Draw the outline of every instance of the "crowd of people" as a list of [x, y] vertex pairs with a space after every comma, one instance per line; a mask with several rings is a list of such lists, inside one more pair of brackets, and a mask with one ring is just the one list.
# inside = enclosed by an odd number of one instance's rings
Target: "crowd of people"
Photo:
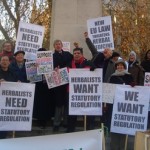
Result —
[[[133, 86], [137, 85], [144, 86], [144, 76], [145, 72], [150, 72], [150, 49], [146, 53], [144, 59], [141, 63], [137, 60], [137, 54], [133, 51], [130, 52], [128, 59], [126, 61], [121, 58], [121, 54], [117, 51], [113, 51], [107, 48], [102, 52], [98, 52], [91, 41], [89, 37], [87, 32], [85, 32], [84, 35], [87, 45], [92, 54], [92, 59], [88, 60], [84, 57], [83, 48], [79, 47], [78, 43], [74, 43], [75, 48], [73, 50], [73, 54], [67, 51], [63, 51], [63, 45], [61, 40], [55, 40], [53, 45], [54, 47], [53, 60], [54, 66], [54, 70], [57, 71], [57, 70], [65, 67], [70, 68], [90, 68], [90, 71], [94, 71], [95, 68], [103, 68], [103, 83], [124, 84]], [[43, 74], [43, 80], [39, 82], [36, 82], [35, 94], [33, 112], [33, 118], [36, 118], [40, 127], [45, 128], [50, 118], [54, 117], [53, 124], [53, 131], [55, 132], [59, 131], [59, 127], [62, 126], [66, 127], [66, 132], [74, 132], [75, 130], [77, 120], [77, 116], [72, 116], [68, 114], [69, 95], [68, 84], [50, 89], [49, 90], [45, 78]], [[25, 61], [24, 56], [26, 52], [22, 51], [13, 52], [13, 46], [11, 42], [5, 41], [2, 46], [2, 50], [0, 54], [0, 81], [22, 82], [29, 83], [27, 79], [25, 65]], [[110, 131], [110, 125], [111, 121], [112, 111], [113, 104], [103, 104], [103, 114], [100, 119]], [[95, 129], [94, 120], [94, 116], [87, 116], [87, 129]], [[119, 145], [115, 144], [120, 139], [124, 140], [126, 139], [119, 137], [123, 135], [112, 134], [113, 139], [117, 139], [117, 141], [113, 141], [113, 145], [115, 150], [117, 149]], [[0, 138], [4, 138], [7, 136], [7, 132], [3, 131], [5, 132], [0, 132]], [[37, 50], [40, 51], [46, 51], [45, 47]]]

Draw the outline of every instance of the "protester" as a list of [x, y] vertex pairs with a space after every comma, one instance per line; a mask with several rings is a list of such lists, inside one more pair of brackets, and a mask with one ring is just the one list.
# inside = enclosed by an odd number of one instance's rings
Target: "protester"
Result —
[[[90, 68], [90, 69], [92, 72], [95, 68], [96, 67], [92, 64], [93, 63], [84, 58], [83, 53], [83, 49], [81, 48], [75, 48], [73, 51], [73, 57], [72, 61], [68, 64], [68, 66], [70, 69], [73, 68]], [[77, 120], [77, 116], [75, 115], [68, 115], [68, 117], [67, 122], [68, 120], [67, 127], [67, 131], [66, 131], [67, 133], [72, 132], [76, 131], [75, 130]], [[88, 116], [87, 119], [87, 129], [94, 129], [94, 118], [95, 120], [94, 116]], [[69, 99], [68, 101], [68, 106], [69, 104]]]
[[28, 82], [27, 78], [25, 65], [25, 61], [24, 57], [25, 53], [24, 51], [17, 51], [14, 55], [15, 59], [16, 60], [12, 61], [9, 67], [11, 67], [9, 68], [13, 70], [11, 71], [14, 71], [17, 75], [18, 79], [22, 82]]
[[0, 53], [0, 57], [4, 56], [8, 56], [10, 60], [10, 62], [13, 61], [14, 57], [13, 59], [13, 45], [11, 41], [5, 41], [2, 45], [2, 52]]
[[[1, 56], [0, 65], [0, 82], [4, 82], [8, 81], [13, 82], [17, 82], [18, 81], [17, 74], [16, 76], [15, 72], [11, 71], [9, 68], [10, 61], [8, 56]], [[2, 139], [7, 138], [8, 132], [9, 131], [0, 131], [0, 139]]]
[[[126, 66], [125, 62], [121, 59], [119, 60], [115, 63], [116, 70], [115, 73], [112, 74], [110, 78], [109, 82], [115, 84], [122, 84], [134, 86], [135, 85], [134, 82], [132, 75], [128, 72], [126, 70]], [[111, 150], [124, 150], [125, 142], [125, 136], [124, 134], [112, 133], [111, 134]], [[114, 105], [110, 104], [108, 109], [109, 109], [109, 122], [111, 125], [112, 110], [113, 106]]]
[[138, 85], [142, 85], [140, 86], [144, 85], [144, 70], [140, 65], [137, 60], [137, 57], [135, 52], [133, 51], [131, 51], [129, 55], [128, 68], [128, 72], [132, 74], [134, 81], [135, 84]]
[[[33, 118], [37, 119], [38, 126], [43, 129], [45, 129], [47, 125], [47, 123], [51, 118], [51, 116], [52, 118], [54, 113], [53, 106], [54, 108], [53, 102], [53, 98], [51, 90], [49, 90], [44, 75], [42, 75], [43, 80], [35, 83], [36, 84], [35, 89], [34, 105], [33, 110]], [[45, 48], [42, 48], [38, 49], [38, 51], [46, 51], [46, 49]]]
[[[67, 93], [66, 89], [67, 85], [64, 85], [57, 87], [53, 89], [52, 90], [54, 95], [53, 100], [55, 104], [55, 112], [53, 126], [53, 131], [56, 132], [58, 131], [61, 124], [62, 117], [64, 105], [66, 104], [67, 98]], [[55, 50], [54, 51], [53, 55], [54, 67], [55, 70], [59, 70], [58, 69], [66, 67], [68, 63], [72, 60], [73, 57], [71, 53], [67, 51], [63, 51], [62, 47], [63, 47], [62, 41], [60, 40], [55, 40], [53, 45]]]
[[[141, 65], [144, 69], [144, 72], [150, 72], [150, 50], [148, 50], [145, 55], [144, 59], [141, 63]], [[150, 110], [148, 113], [148, 128], [150, 128]]]
[[[93, 57], [92, 60], [92, 61], [97, 68], [102, 68], [103, 70], [103, 82], [107, 83], [109, 78], [110, 78], [110, 77], [115, 71], [115, 63], [118, 59], [120, 56], [121, 55], [117, 52], [114, 52], [108, 48], [104, 49], [104, 51], [102, 52], [98, 52], [94, 45], [93, 44], [88, 36], [88, 34], [86, 31], [84, 34], [86, 41], [87, 45], [89, 48], [91, 52]], [[110, 104], [103, 104], [103, 113], [101, 117], [100, 116], [101, 123], [102, 121], [107, 128], [108, 126], [108, 130], [109, 130], [109, 126], [108, 119], [107, 119], [109, 114], [108, 110], [109, 111], [107, 107]]]
[[144, 59], [141, 63], [141, 65], [144, 69], [145, 72], [150, 72], [150, 50], [148, 50], [145, 55]]

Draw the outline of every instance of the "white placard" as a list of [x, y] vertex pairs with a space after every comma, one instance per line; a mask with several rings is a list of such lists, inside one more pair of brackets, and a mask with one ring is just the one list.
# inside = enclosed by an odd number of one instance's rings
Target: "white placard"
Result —
[[102, 137], [103, 133], [100, 129], [98, 130], [94, 130], [78, 132], [74, 133], [60, 134], [43, 136], [31, 137], [20, 138], [10, 139], [0, 140], [0, 146], [2, 150], [102, 150]]
[[61, 48], [65, 51], [71, 52], [70, 51], [70, 42], [62, 42], [63, 44], [63, 48]]
[[[150, 73], [148, 72], [146, 72], [145, 75], [144, 82], [144, 86], [146, 86], [150, 87]], [[149, 101], [149, 112], [150, 110], [150, 99]]]
[[15, 52], [20, 51], [24, 51], [25, 53], [25, 58], [29, 60], [35, 60], [36, 58], [36, 53], [38, 49], [42, 47], [43, 40], [44, 34], [44, 27], [42, 26], [37, 25], [29, 23], [21, 22], [20, 20], [19, 25], [17, 37], [15, 49]]
[[103, 91], [102, 94], [103, 98], [102, 99], [104, 103], [108, 103], [113, 104], [115, 94], [116, 84], [107, 83], [103, 83], [103, 89], [102, 87]]
[[70, 69], [69, 72], [69, 114], [72, 115], [101, 115], [102, 113], [102, 69], [96, 69], [93, 71], [88, 70], [90, 69]]
[[0, 130], [3, 131], [29, 131], [31, 130], [32, 122], [32, 117], [33, 105], [35, 88], [35, 84], [23, 83], [6, 82], [2, 82], [1, 84], [0, 91]]
[[144, 82], [144, 86], [149, 86], [150, 88], [150, 73], [148, 72], [146, 72], [145, 75]]
[[150, 91], [148, 87], [141, 86], [137, 86], [133, 87], [126, 85], [117, 85], [116, 87], [115, 98], [114, 102], [112, 118], [111, 125], [111, 132], [126, 134], [131, 135], [135, 135], [136, 131], [143, 131], [147, 130], [148, 109], [149, 100], [150, 96]]
[[87, 20], [87, 24], [89, 37], [94, 45], [98, 51], [102, 51], [106, 48], [114, 49], [114, 45], [112, 29], [111, 16], [104, 16], [106, 17], [101, 17]]

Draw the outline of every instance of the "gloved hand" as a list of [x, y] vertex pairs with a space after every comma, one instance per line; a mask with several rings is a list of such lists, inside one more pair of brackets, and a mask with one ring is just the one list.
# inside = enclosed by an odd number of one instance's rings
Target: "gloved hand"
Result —
[[133, 87], [135, 86], [135, 82], [131, 82], [130, 84], [132, 88]]

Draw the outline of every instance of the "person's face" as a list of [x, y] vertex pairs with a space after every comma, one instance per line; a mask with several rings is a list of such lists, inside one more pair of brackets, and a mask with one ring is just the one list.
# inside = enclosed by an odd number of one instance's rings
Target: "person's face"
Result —
[[12, 51], [12, 47], [10, 43], [5, 43], [3, 46], [3, 51], [10, 52]]
[[10, 63], [9, 58], [6, 56], [5, 56], [1, 58], [0, 64], [2, 69], [7, 69]]
[[103, 53], [105, 58], [107, 59], [108, 58], [112, 56], [112, 50], [108, 48], [107, 48], [105, 49], [104, 49]]
[[122, 63], [118, 63], [120, 64], [117, 64], [117, 70], [120, 72], [125, 70], [124, 65]]
[[135, 55], [131, 54], [129, 57], [129, 59], [131, 62], [135, 61]]
[[149, 59], [150, 61], [150, 50], [147, 54], [147, 59]]
[[77, 61], [84, 55], [79, 51], [81, 50], [77, 50], [73, 52], [73, 56], [75, 61]]
[[113, 62], [117, 62], [118, 61], [118, 57], [116, 56], [117, 57], [113, 57], [112, 61], [113, 59]]
[[24, 60], [24, 54], [20, 53], [16, 55], [15, 58], [18, 63], [22, 63]]
[[60, 51], [61, 51], [63, 46], [61, 42], [56, 42], [54, 45], [54, 49], [59, 52]]

